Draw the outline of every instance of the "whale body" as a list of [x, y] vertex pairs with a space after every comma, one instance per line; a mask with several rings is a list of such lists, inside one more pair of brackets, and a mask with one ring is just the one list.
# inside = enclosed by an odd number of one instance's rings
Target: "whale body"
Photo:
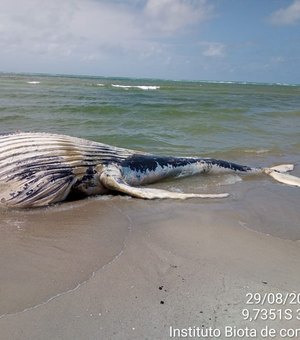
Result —
[[289, 185], [300, 186], [300, 179], [285, 172], [293, 170], [293, 165], [287, 164], [269, 168], [257, 168], [211, 158], [158, 156], [147, 153], [108, 145], [75, 137], [48, 133], [39, 133], [20, 132], [0, 135], [0, 204], [9, 207], [27, 208], [43, 206], [64, 201], [69, 197], [75, 196], [80, 197], [105, 194], [118, 192], [142, 199], [171, 198], [175, 199], [198, 198], [225, 198], [229, 194], [205, 194], [181, 193], [144, 187], [144, 185], [153, 183], [166, 178], [179, 178], [204, 173], [211, 173], [268, 174], [278, 181]]

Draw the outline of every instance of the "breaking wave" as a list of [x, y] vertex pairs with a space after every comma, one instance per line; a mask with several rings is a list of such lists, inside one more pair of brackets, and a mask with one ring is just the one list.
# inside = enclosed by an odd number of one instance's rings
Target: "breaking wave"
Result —
[[132, 88], [136, 88], [144, 90], [156, 90], [160, 88], [160, 86], [148, 85], [123, 85], [115, 84], [111, 84], [112, 87], [119, 88], [128, 89]]

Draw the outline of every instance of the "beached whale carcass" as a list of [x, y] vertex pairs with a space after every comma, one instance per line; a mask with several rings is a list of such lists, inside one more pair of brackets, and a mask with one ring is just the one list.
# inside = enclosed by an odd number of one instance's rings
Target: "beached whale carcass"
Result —
[[229, 194], [201, 194], [172, 192], [164, 190], [144, 187], [142, 186], [170, 177], [179, 178], [204, 173], [222, 173], [257, 174], [266, 173], [278, 181], [289, 185], [300, 186], [300, 178], [285, 173], [293, 169], [293, 165], [288, 164], [269, 168], [258, 168], [241, 165], [211, 158], [185, 157], [164, 157], [117, 147], [69, 136], [47, 133], [25, 133], [20, 132], [0, 135], [0, 201], [2, 205], [22, 208], [44, 206], [63, 201], [70, 195], [79, 195], [86, 196], [104, 194], [111, 192], [119, 192], [134, 197], [146, 199], [167, 198], [179, 199], [194, 198], [224, 198]]

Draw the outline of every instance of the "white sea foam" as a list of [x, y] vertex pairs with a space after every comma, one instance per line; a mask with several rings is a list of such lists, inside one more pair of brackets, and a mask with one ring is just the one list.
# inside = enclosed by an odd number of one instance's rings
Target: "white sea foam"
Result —
[[270, 150], [268, 149], [257, 149], [259, 150], [255, 149], [246, 149], [245, 151], [246, 153], [250, 153], [261, 154], [270, 152]]
[[33, 85], [37, 84], [40, 84], [40, 81], [27, 81], [28, 84], [35, 84]]
[[138, 86], [136, 87], [144, 90], [155, 90], [160, 88], [160, 86]]
[[112, 87], [128, 89], [131, 88], [138, 88], [144, 90], [155, 90], [160, 88], [160, 86], [148, 85], [123, 85], [115, 84], [111, 84]]
[[239, 176], [235, 174], [227, 174], [229, 175], [224, 175], [222, 179], [218, 184], [218, 186], [231, 185], [242, 181], [242, 178]]
[[99, 83], [95, 85], [99, 86], [105, 86], [105, 84]]

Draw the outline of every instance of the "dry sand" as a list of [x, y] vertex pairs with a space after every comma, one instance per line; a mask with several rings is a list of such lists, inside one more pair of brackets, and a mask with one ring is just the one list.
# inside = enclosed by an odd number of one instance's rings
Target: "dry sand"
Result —
[[[300, 329], [296, 311], [300, 306], [290, 304], [290, 296], [285, 307], [279, 304], [247, 305], [247, 293], [283, 293], [300, 292], [300, 256], [299, 199], [299, 189], [277, 186], [267, 180], [247, 181], [227, 188], [233, 195], [227, 200], [200, 201], [195, 199], [183, 202], [173, 201], [147, 201], [115, 197], [108, 200], [94, 199], [28, 212], [4, 212], [1, 224], [2, 234], [6, 235], [1, 242], [1, 266], [0, 307], [3, 315], [0, 319], [1, 340], [90, 339], [169, 339], [170, 327], [177, 328], [199, 327], [205, 330], [216, 329], [222, 333], [219, 337], [199, 337], [203, 339], [225, 339], [225, 327], [254, 328], [258, 333], [256, 339], [262, 339], [258, 332], [267, 326], [276, 330], [278, 340], [280, 329]], [[293, 310], [292, 320], [286, 321], [282, 315], [272, 322], [269, 315], [267, 320], [245, 321], [241, 314], [245, 308], [253, 314], [253, 308], [272, 310]], [[235, 340], [248, 337], [227, 337]]]

